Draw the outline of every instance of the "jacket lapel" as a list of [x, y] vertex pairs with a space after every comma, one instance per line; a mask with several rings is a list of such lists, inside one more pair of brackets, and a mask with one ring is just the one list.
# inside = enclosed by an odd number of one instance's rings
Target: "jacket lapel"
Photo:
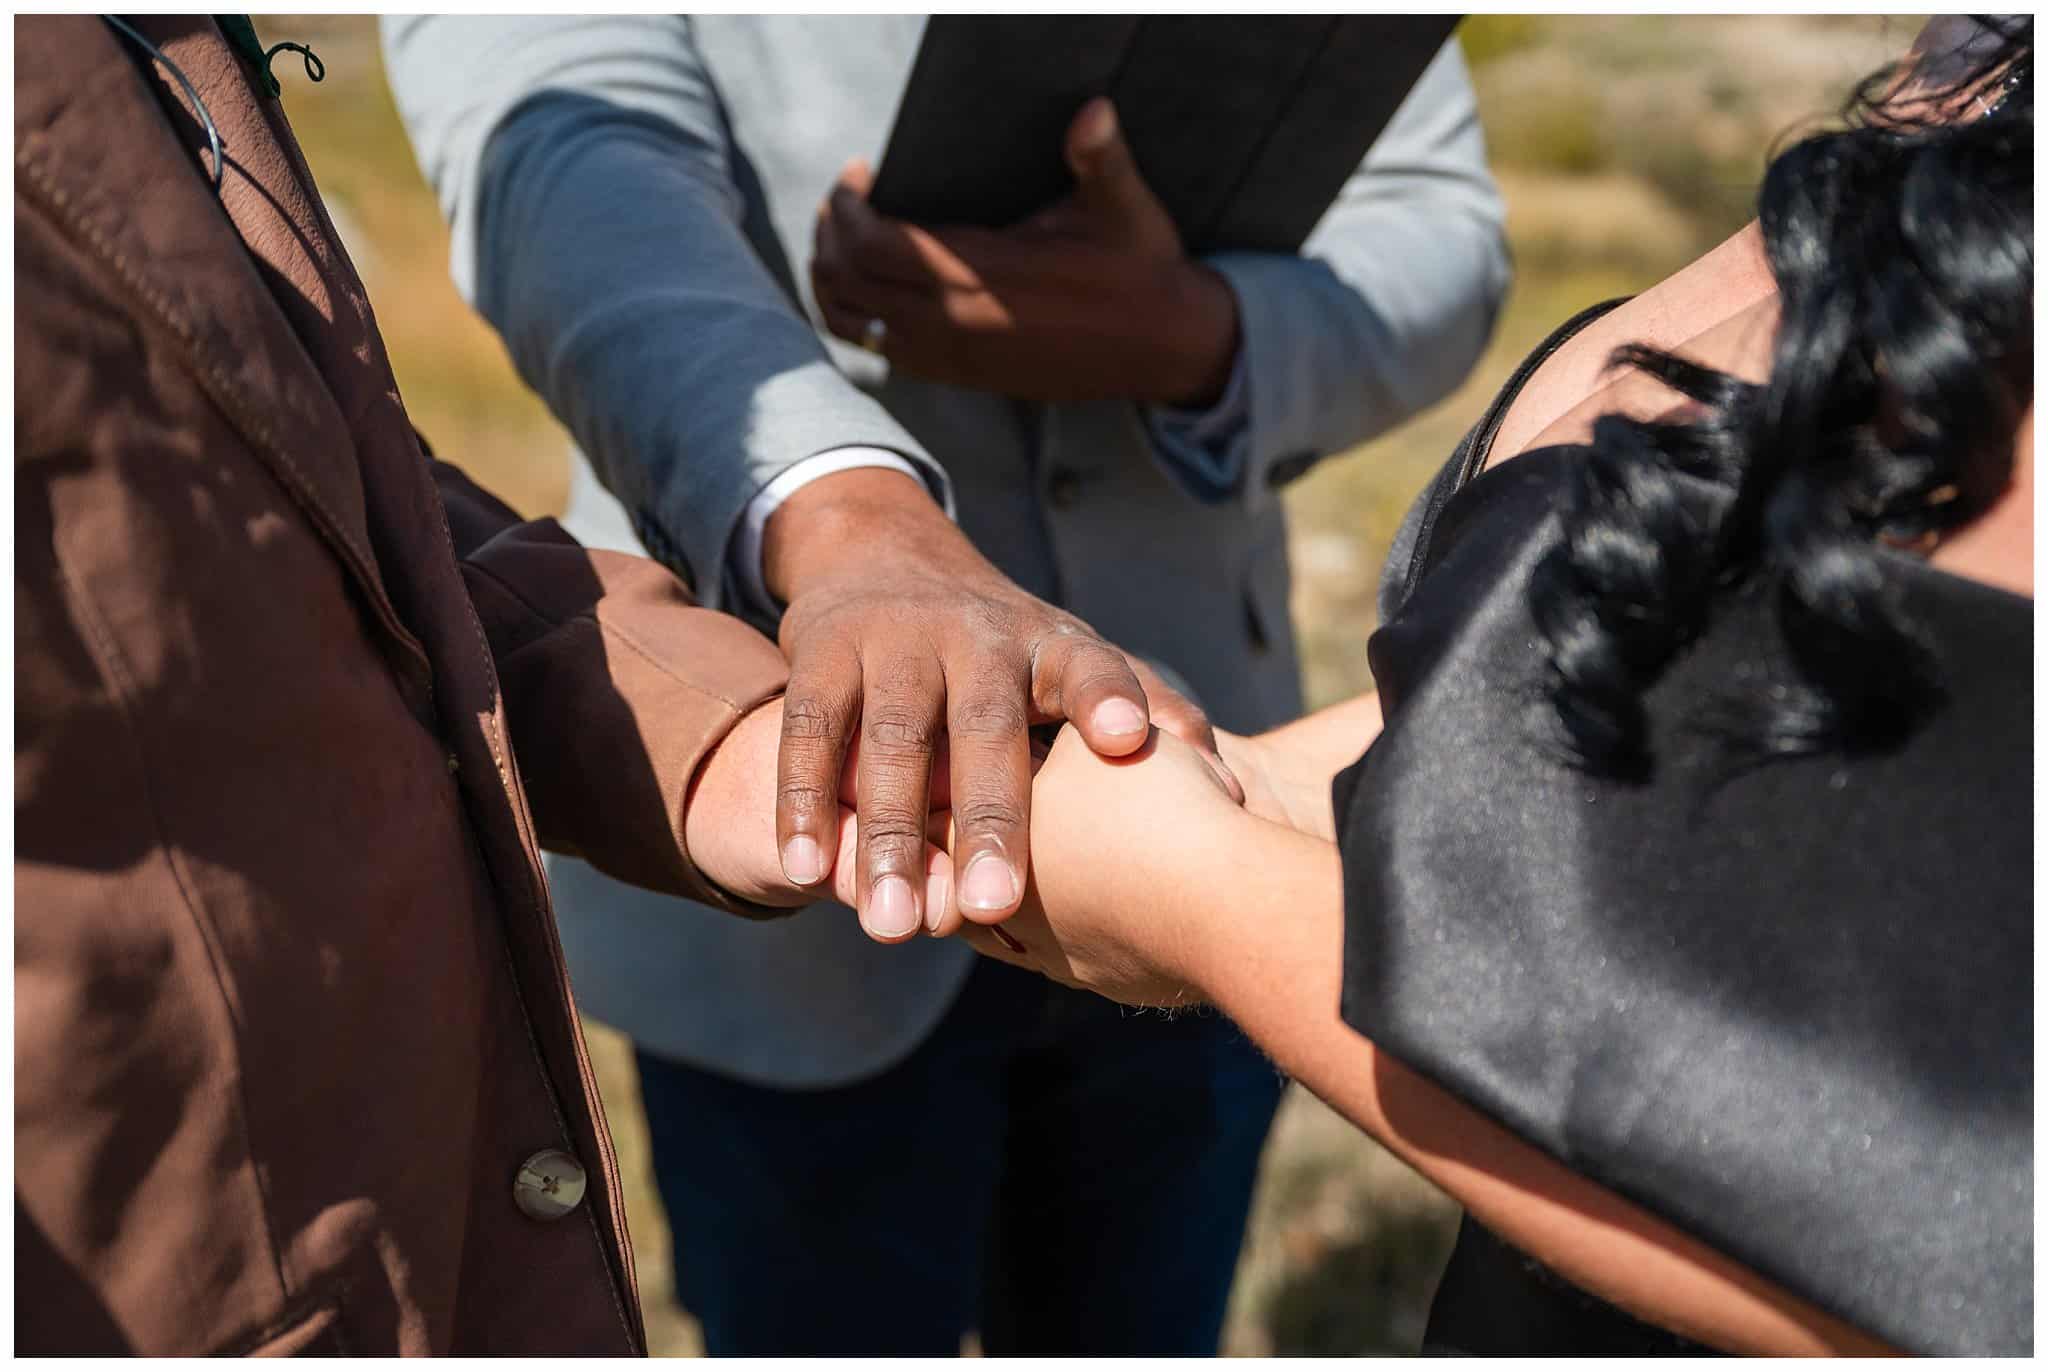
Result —
[[[198, 383], [243, 436], [342, 562], [420, 687], [430, 676], [426, 655], [391, 604], [373, 551], [352, 428], [261, 273], [279, 273], [299, 292], [314, 280], [253, 254], [222, 205], [232, 196], [242, 219], [275, 212], [276, 194], [237, 165], [263, 153], [264, 127], [232, 108], [246, 99], [246, 82], [205, 84], [209, 110], [227, 137], [228, 168], [219, 202], [116, 34], [95, 17], [43, 17], [16, 24], [16, 176], [18, 192], [37, 201], [118, 279], [137, 316], [173, 338]], [[232, 62], [216, 31], [203, 19], [143, 21], [158, 46], [193, 49], [173, 33], [206, 39]], [[333, 301], [309, 297], [309, 309], [332, 309]]]

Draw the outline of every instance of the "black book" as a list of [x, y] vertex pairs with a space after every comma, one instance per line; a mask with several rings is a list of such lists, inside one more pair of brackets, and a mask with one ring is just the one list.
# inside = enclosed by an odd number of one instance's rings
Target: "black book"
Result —
[[1140, 171], [1171, 213], [1191, 251], [1238, 249], [1295, 252], [1456, 25], [1459, 16], [1265, 16], [942, 15], [930, 17], [870, 198], [883, 213], [925, 224], [1011, 225], [1072, 188], [1063, 153], [1065, 131], [1083, 103], [1101, 93], [1112, 97]]

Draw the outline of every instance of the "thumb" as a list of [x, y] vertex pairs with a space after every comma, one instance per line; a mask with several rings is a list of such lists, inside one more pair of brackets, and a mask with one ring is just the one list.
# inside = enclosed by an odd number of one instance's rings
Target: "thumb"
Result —
[[1171, 225], [1165, 211], [1140, 174], [1110, 99], [1098, 96], [1084, 104], [1070, 126], [1066, 141], [1066, 159], [1076, 181], [1076, 197], [1087, 210], [1112, 220], [1146, 229]]
[[848, 161], [841, 169], [835, 183], [836, 187], [847, 189], [860, 198], [865, 199], [871, 191], [873, 182], [873, 172], [866, 159], [855, 158]]

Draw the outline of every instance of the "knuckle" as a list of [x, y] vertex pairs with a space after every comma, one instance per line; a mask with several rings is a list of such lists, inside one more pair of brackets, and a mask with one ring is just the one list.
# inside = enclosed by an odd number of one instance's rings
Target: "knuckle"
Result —
[[1032, 649], [1034, 667], [1043, 668], [1049, 665], [1066, 665], [1088, 648], [1106, 647], [1087, 625], [1068, 615], [1045, 606], [1041, 612], [1044, 617], [1037, 627]]
[[909, 708], [914, 704], [935, 713], [943, 693], [943, 669], [918, 631], [924, 612], [922, 607], [897, 605], [884, 612], [892, 618], [888, 631], [878, 635], [868, 656], [873, 665], [873, 695], [879, 699], [895, 702], [893, 708]]
[[909, 855], [921, 852], [924, 836], [924, 826], [913, 816], [891, 812], [862, 816], [861, 842], [871, 854]]
[[1016, 694], [1007, 694], [978, 696], [956, 705], [949, 729], [955, 736], [974, 740], [1001, 740], [1024, 732], [1029, 724], [1023, 700]]
[[976, 835], [1011, 832], [1022, 828], [1025, 822], [1021, 808], [1007, 799], [999, 798], [984, 798], [956, 806], [954, 817], [961, 833]]
[[820, 699], [808, 696], [786, 698], [784, 706], [782, 731], [785, 738], [798, 740], [825, 741], [835, 740], [842, 732], [841, 715]]
[[1077, 624], [1069, 632], [1074, 657], [1102, 670], [1112, 671], [1135, 679], [1135, 674], [1123, 652], [1086, 625]]
[[923, 714], [907, 710], [885, 709], [868, 712], [864, 718], [863, 729], [865, 740], [884, 752], [928, 753], [935, 744], [937, 731], [931, 720]]
[[838, 645], [818, 631], [817, 626], [823, 617], [816, 596], [800, 595], [788, 606], [777, 628], [777, 643], [792, 662], [792, 678], [819, 677], [829, 679], [840, 673], [843, 654]]
[[1020, 615], [1013, 606], [995, 598], [976, 597], [963, 614], [978, 646], [991, 656], [1006, 654], [1013, 657], [1017, 655], [1020, 635]]
[[793, 600], [781, 618], [777, 638], [791, 662], [792, 677], [812, 688], [810, 693], [830, 695], [852, 689], [859, 677], [859, 649], [855, 635], [847, 630], [844, 592], [830, 584], [824, 589], [807, 589]]
[[1047, 619], [1044, 631], [1047, 636], [1058, 639], [1074, 640], [1077, 645], [1084, 644], [1104, 646], [1100, 638], [1091, 627], [1070, 613], [1048, 606], [1043, 609]]
[[837, 799], [825, 788], [816, 784], [808, 778], [791, 778], [778, 784], [776, 793], [779, 806], [801, 814], [816, 813]]
[[1128, 690], [1133, 682], [1128, 672], [1100, 664], [1076, 663], [1071, 664], [1062, 681], [1062, 689], [1068, 700], [1085, 699], [1098, 693], [1116, 689]]
[[1137, 675], [1121, 652], [1103, 641], [1094, 637], [1091, 632], [1089, 639], [1078, 646], [1068, 665], [1068, 672], [1090, 682], [1103, 681], [1132, 686], [1140, 686]]

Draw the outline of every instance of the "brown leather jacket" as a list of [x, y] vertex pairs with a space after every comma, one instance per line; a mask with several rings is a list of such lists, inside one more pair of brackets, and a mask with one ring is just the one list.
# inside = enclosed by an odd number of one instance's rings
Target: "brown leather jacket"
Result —
[[735, 621], [698, 608], [664, 568], [579, 547], [550, 521], [528, 523], [422, 452], [403, 410], [369, 308], [280, 111], [207, 19], [134, 20], [193, 80], [226, 139], [228, 169], [218, 198], [202, 175], [205, 141], [174, 82], [96, 18], [16, 20], [16, 1321], [21, 1352], [640, 1352], [644, 1342], [611, 1150], [575, 1017], [536, 852], [547, 844], [642, 884], [714, 900], [681, 847], [681, 800], [695, 767], [741, 715], [785, 683], [775, 647]]

